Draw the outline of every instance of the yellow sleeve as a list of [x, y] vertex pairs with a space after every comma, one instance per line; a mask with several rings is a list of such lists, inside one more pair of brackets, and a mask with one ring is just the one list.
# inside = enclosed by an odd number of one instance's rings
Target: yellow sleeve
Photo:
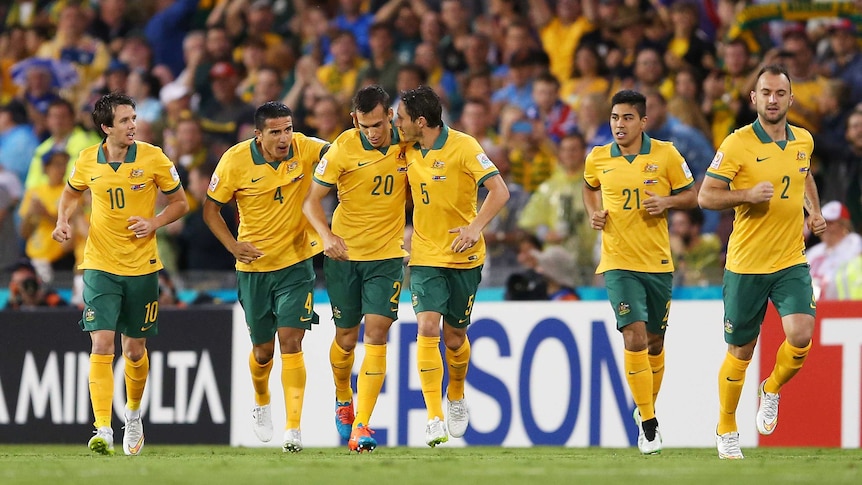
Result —
[[739, 156], [735, 146], [738, 135], [732, 134], [723, 141], [715, 155], [707, 171], [707, 175], [714, 177], [729, 183], [734, 180], [740, 169], [740, 161], [743, 158]]
[[232, 200], [237, 189], [234, 185], [232, 174], [230, 168], [230, 159], [227, 155], [231, 152], [228, 152], [219, 162], [211, 178], [207, 193], [207, 197], [219, 204], [226, 204]]

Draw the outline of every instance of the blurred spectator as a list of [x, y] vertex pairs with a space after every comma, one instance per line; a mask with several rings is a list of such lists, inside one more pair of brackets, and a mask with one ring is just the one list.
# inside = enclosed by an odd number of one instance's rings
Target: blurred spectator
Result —
[[283, 38], [276, 29], [276, 18], [272, 0], [233, 0], [227, 8], [224, 17], [224, 22], [228, 35], [240, 45], [233, 51], [233, 58], [237, 61], [244, 56], [245, 42], [250, 36], [262, 40], [265, 57], [278, 55], [282, 44]]
[[72, 270], [73, 264], [73, 240], [60, 244], [53, 240], [52, 233], [57, 221], [57, 212], [60, 199], [66, 185], [66, 172], [70, 156], [63, 150], [52, 150], [43, 155], [41, 160], [48, 179], [47, 183], [34, 186], [26, 190], [18, 212], [21, 218], [20, 235], [26, 243], [26, 254], [43, 282], [49, 284], [53, 282], [54, 271], [58, 269]]
[[704, 222], [704, 213], [700, 208], [696, 207], [688, 210], [676, 210], [671, 212], [669, 230], [671, 246], [676, 272], [674, 276], [675, 286], [704, 286], [721, 284], [723, 276], [723, 263], [721, 255], [722, 241], [713, 233], [704, 233], [702, 229]]
[[549, 72], [545, 72], [534, 80], [532, 90], [532, 104], [526, 111], [527, 118], [533, 122], [535, 131], [542, 136], [546, 136], [557, 145], [563, 137], [576, 131], [576, 118], [574, 110], [560, 99], [559, 91], [560, 87], [559, 81]]
[[[394, 50], [399, 63], [404, 64], [413, 62], [413, 54], [417, 45], [421, 42], [420, 31], [420, 21], [417, 13], [411, 5], [419, 3], [424, 5], [424, 2], [415, 0], [408, 3], [398, 0], [390, 0], [386, 5], [392, 5], [396, 10], [394, 17], [391, 21], [394, 29]], [[386, 17], [385, 6], [376, 12], [376, 22], [390, 22], [390, 18]]]
[[23, 185], [26, 179], [31, 159], [39, 143], [28, 120], [26, 107], [16, 99], [0, 107], [0, 163], [6, 171], [13, 173]]
[[61, 99], [54, 83], [53, 75], [48, 65], [33, 64], [25, 71], [24, 85], [20, 89], [17, 99], [23, 102], [27, 109], [27, 115], [33, 125], [34, 133], [41, 138], [47, 130], [46, 117], [48, 107], [54, 100]]
[[63, 99], [57, 99], [49, 105], [46, 117], [46, 125], [50, 136], [37, 147], [32, 155], [25, 181], [25, 187], [28, 189], [48, 182], [48, 178], [43, 168], [42, 161], [42, 156], [52, 150], [65, 150], [70, 157], [67, 169], [66, 176], [70, 174], [81, 150], [100, 142], [100, 137], [96, 133], [85, 130], [75, 124], [75, 111], [71, 103]]
[[503, 87], [494, 92], [491, 98], [494, 117], [499, 116], [505, 106], [510, 105], [526, 112], [533, 103], [532, 94], [532, 87], [533, 81], [532, 77], [535, 60], [535, 52], [523, 50], [514, 54], [508, 64], [507, 82]]
[[187, 58], [189, 69], [195, 66], [190, 90], [198, 95], [198, 106], [205, 106], [213, 101], [210, 72], [215, 64], [222, 62], [232, 63], [231, 51], [233, 46], [223, 26], [211, 26], [206, 31], [204, 44], [205, 48], [205, 55], [192, 55]]
[[831, 300], [838, 297], [837, 291], [833, 284], [835, 276], [839, 269], [862, 253], [862, 237], [853, 230], [849, 212], [845, 206], [837, 201], [830, 201], [822, 206], [822, 214], [827, 223], [826, 231], [820, 236], [821, 242], [807, 249], [806, 254], [809, 263], [815, 298]]
[[577, 48], [574, 54], [575, 60], [570, 77], [564, 80], [560, 89], [560, 97], [575, 110], [579, 109], [581, 98], [593, 94], [607, 96], [609, 87], [608, 76], [609, 72], [596, 47], [592, 44], [581, 43]]
[[111, 59], [110, 53], [104, 43], [86, 33], [88, 22], [87, 14], [81, 6], [75, 3], [68, 3], [62, 8], [57, 26], [56, 36], [41, 46], [37, 56], [64, 60], [74, 64], [79, 74], [79, 83], [77, 87], [70, 89], [69, 98], [75, 106], [82, 106], [89, 95], [91, 85], [97, 80], [107, 68]]
[[[374, 16], [364, 10], [363, 4], [363, 0], [338, 0], [339, 11], [331, 23], [335, 29], [349, 32], [352, 38], [355, 42], [357, 54], [365, 58], [370, 56], [369, 28], [374, 22]], [[337, 55], [333, 51], [333, 56]], [[332, 41], [335, 42], [334, 36]]]
[[200, 121], [192, 116], [186, 116], [177, 121], [174, 131], [175, 135], [171, 141], [170, 150], [166, 146], [166, 151], [172, 152], [172, 158], [177, 166], [182, 178], [187, 182], [186, 178], [191, 170], [205, 163], [209, 155], [208, 148], [204, 141], [204, 135]]
[[[440, 5], [440, 18], [445, 30], [445, 34], [438, 45], [440, 62], [444, 70], [454, 73], [466, 70], [466, 63], [463, 53], [464, 45], [471, 29], [471, 17], [470, 13], [461, 0], [441, 0]], [[429, 69], [429, 77], [433, 75]]]
[[536, 256], [542, 249], [542, 243], [533, 235], [524, 235], [518, 243], [518, 251], [517, 260], [522, 271], [509, 275], [506, 281], [504, 299], [514, 301], [537, 300], [548, 300], [547, 282], [537, 270], [538, 263]]
[[259, 69], [256, 80], [253, 87], [250, 104], [253, 106], [259, 106], [270, 101], [280, 101], [284, 93], [284, 87], [281, 75], [278, 70], [273, 67], [268, 65], [264, 65]]
[[176, 160], [175, 148], [177, 143], [176, 138], [176, 127], [180, 120], [191, 117], [191, 94], [189, 90], [184, 84], [174, 81], [163, 86], [159, 92], [159, 100], [163, 109], [161, 118], [153, 125], [153, 129], [161, 141], [164, 152], [170, 159]]
[[644, 47], [639, 50], [636, 56], [634, 68], [634, 83], [631, 89], [643, 93], [654, 91], [661, 93], [664, 98], [667, 99], [673, 96], [673, 82], [667, 75], [667, 69], [663, 61], [660, 51], [653, 47]]
[[19, 257], [21, 253], [21, 245], [18, 236], [13, 215], [14, 211], [23, 195], [23, 188], [17, 176], [5, 170], [0, 163], [0, 267], [5, 267]]
[[341, 106], [333, 96], [323, 96], [315, 103], [309, 123], [314, 130], [306, 133], [324, 140], [332, 141], [346, 129], [346, 125], [345, 120], [349, 118], [348, 114], [344, 112]]
[[862, 227], [862, 109], [857, 108], [848, 115], [845, 136], [846, 143], [841, 151], [834, 157], [821, 159], [818, 190], [821, 194], [821, 200], [838, 200], [846, 205], [850, 213], [853, 224], [857, 231]]
[[22, 27], [17, 25], [9, 28], [4, 31], [0, 30], [0, 104], [4, 104], [18, 93], [18, 87], [14, 84], [11, 71], [13, 65], [23, 60], [29, 56], [26, 44], [26, 30]]
[[501, 163], [508, 165], [505, 149], [499, 136], [494, 127], [490, 111], [490, 105], [486, 98], [468, 98], [465, 103], [459, 119], [458, 129], [474, 137], [482, 147], [487, 155], [492, 159], [499, 168]]
[[[399, 68], [396, 80], [396, 89], [398, 93], [417, 88], [420, 86], [428, 84], [427, 72], [422, 67], [415, 64], [406, 64]], [[393, 100], [392, 106], [394, 117], [397, 116], [398, 107], [400, 103], [400, 96], [396, 96]], [[442, 118], [445, 123], [448, 119], [448, 111], [444, 105]]]
[[153, 65], [167, 65], [175, 77], [179, 75], [184, 66], [183, 51], [180, 47], [186, 34], [191, 28], [191, 21], [198, 7], [199, 0], [156, 0], [156, 13], [148, 20], [144, 29], [144, 33], [151, 49]]
[[513, 107], [507, 107], [501, 115], [500, 120], [500, 133], [505, 146], [508, 150], [508, 156], [510, 167], [510, 175], [509, 180], [521, 186], [526, 193], [531, 193], [537, 189], [539, 185], [550, 177], [556, 167], [556, 158], [553, 145], [541, 132], [537, 133], [530, 122], [526, 120], [523, 112]]
[[398, 69], [401, 64], [393, 48], [394, 42], [391, 26], [387, 24], [378, 23], [371, 25], [369, 34], [370, 52], [370, 63], [358, 73], [357, 87], [363, 85], [363, 81], [368, 78], [374, 79], [393, 99], [397, 97], [396, 85]]
[[[232, 271], [236, 263], [235, 258], [224, 247], [208, 228], [203, 219], [202, 208], [206, 197], [207, 189], [215, 167], [215, 163], [209, 162], [194, 167], [189, 171], [188, 191], [198, 203], [196, 208], [192, 210], [183, 218], [176, 238], [179, 251], [179, 267], [184, 270], [205, 271]], [[224, 204], [220, 210], [229, 230], [236, 237], [238, 224], [237, 211], [235, 204]]]
[[596, 18], [593, 23], [596, 28], [586, 33], [582, 36], [578, 46], [585, 45], [592, 46], [603, 60], [608, 69], [615, 72], [622, 62], [622, 51], [618, 42], [624, 34], [618, 24], [620, 20], [626, 17], [622, 0], [598, 0], [596, 8]]
[[[818, 110], [818, 96], [826, 86], [826, 79], [819, 75], [817, 65], [815, 61], [813, 44], [804, 29], [791, 28], [785, 30], [780, 50], [768, 52], [764, 57], [764, 63], [782, 63], [786, 65], [792, 81], [793, 101], [788, 112], [787, 118], [790, 123], [807, 129], [812, 132], [818, 131], [820, 124], [820, 116]], [[749, 79], [756, 78], [752, 75]]]
[[424, 69], [428, 77], [427, 84], [434, 89], [441, 98], [441, 100], [446, 107], [458, 114], [460, 110], [460, 103], [459, 86], [455, 74], [451, 71], [447, 70], [441, 59], [435, 46], [428, 43], [421, 43], [416, 49], [414, 63]]
[[183, 58], [185, 65], [183, 69], [175, 78], [176, 83], [184, 85], [191, 91], [194, 86], [194, 76], [198, 66], [204, 59], [206, 55], [206, 33], [201, 30], [195, 30], [188, 33], [183, 40], [182, 45]]
[[332, 61], [319, 67], [316, 74], [317, 78], [327, 91], [343, 104], [348, 105], [355, 91], [359, 71], [365, 67], [366, 63], [363, 58], [359, 56], [354, 36], [350, 31], [342, 30], [333, 34], [330, 49]]
[[562, 245], [574, 258], [571, 278], [579, 285], [586, 285], [590, 283], [597, 263], [592, 256], [598, 233], [590, 228], [590, 222], [583, 203], [583, 173], [586, 154], [584, 137], [576, 133], [563, 137], [558, 149], [558, 168], [550, 178], [544, 182], [531, 194], [526, 206], [521, 213], [518, 223], [519, 227], [535, 235], [546, 245]]
[[[691, 0], [674, 0], [671, 5], [669, 14], [670, 26], [673, 33], [668, 42], [667, 50], [664, 57], [665, 63], [671, 72], [675, 73], [686, 67], [693, 68], [698, 76], [702, 76], [714, 68], [716, 63], [715, 47], [698, 27], [699, 21], [699, 13], [698, 4]], [[659, 9], [660, 14], [665, 9]]]
[[464, 79], [463, 84], [463, 95], [464, 99], [481, 99], [490, 100], [493, 92], [493, 86], [492, 77], [489, 71], [481, 72], [468, 74]]
[[95, 38], [99, 39], [106, 45], [113, 56], [118, 54], [122, 46], [126, 36], [130, 33], [134, 26], [126, 16], [126, 0], [99, 0], [95, 15], [88, 29], [88, 33]]
[[658, 92], [645, 92], [647, 103], [647, 118], [645, 131], [650, 137], [661, 140], [671, 141], [686, 161], [696, 180], [702, 179], [714, 155], [714, 151], [711, 144], [702, 133], [693, 127], [685, 124], [668, 113], [666, 99]]
[[594, 1], [562, 0], [557, 0], [553, 14], [547, 0], [531, 2], [530, 12], [534, 26], [538, 29], [543, 49], [550, 58], [550, 71], [559, 80], [564, 81], [569, 79], [573, 71], [574, 52], [584, 34], [594, 29], [593, 23], [597, 17]]
[[518, 61], [524, 66], [533, 64], [531, 56], [523, 56], [522, 53], [531, 53], [536, 54], [539, 49], [537, 44], [532, 36], [530, 24], [524, 20], [513, 22], [506, 28], [502, 44], [498, 46], [497, 53], [496, 67], [493, 72], [495, 89], [498, 89], [506, 84], [511, 79], [509, 76], [513, 59], [517, 56], [525, 57], [528, 62]]
[[537, 264], [536, 271], [546, 280], [547, 290], [547, 299], [553, 301], [570, 301], [581, 300], [575, 289], [575, 279], [574, 275], [576, 271], [574, 256], [567, 250], [560, 246], [546, 246], [544, 250], [535, 254]]
[[[116, 59], [122, 64], [126, 66], [129, 71], [134, 70], [138, 70], [149, 71], [154, 68], [154, 64], [153, 60], [154, 54], [151, 46], [147, 39], [138, 32], [134, 32], [131, 36], [127, 36], [119, 53]], [[171, 73], [172, 79], [176, 74]]]
[[236, 92], [239, 80], [235, 67], [230, 62], [219, 62], [212, 66], [210, 73], [211, 84], [214, 100], [201, 106], [198, 113], [204, 132], [206, 141], [214, 153], [220, 154], [251, 132], [255, 108], [241, 100]]
[[50, 307], [67, 306], [66, 302], [53, 290], [45, 286], [36, 273], [32, 265], [27, 260], [21, 260], [10, 268], [12, 273], [9, 285], [9, 297], [4, 310], [31, 310], [40, 307]]
[[577, 124], [578, 130], [584, 137], [587, 143], [587, 153], [597, 146], [605, 145], [613, 141], [613, 138], [609, 122], [610, 116], [610, 107], [607, 105], [608, 101], [606, 96], [595, 94], [589, 95], [582, 99], [580, 108], [577, 113]]
[[703, 83], [703, 97], [701, 109], [711, 122], [713, 144], [716, 149], [721, 141], [737, 127], [753, 122], [755, 118], [750, 97], [749, 77], [753, 71], [750, 49], [747, 43], [741, 39], [733, 39], [724, 46], [721, 58], [723, 69], [711, 71], [706, 77]]
[[467, 75], [479, 73], [490, 72], [495, 68], [489, 61], [490, 49], [490, 40], [486, 35], [478, 33], [473, 33], [465, 38], [463, 52], [464, 56], [465, 66], [464, 74]]
[[859, 27], [851, 19], [839, 19], [827, 29], [831, 56], [827, 58], [824, 66], [827, 76], [840, 79], [850, 88], [849, 103], [854, 106], [862, 102], [862, 52], [860, 52], [858, 37]]
[[[829, 79], [825, 81], [823, 91], [819, 93], [817, 108], [820, 119], [820, 129], [812, 134], [814, 138], [814, 157], [816, 161], [832, 160], [840, 156], [846, 145], [845, 135], [848, 117], [855, 106], [848, 103], [849, 89], [841, 79]], [[843, 194], [841, 194], [824, 200], [843, 200]]]
[[668, 113], [685, 124], [694, 127], [708, 140], [712, 140], [712, 127], [701, 109], [703, 97], [702, 92], [702, 85], [694, 70], [688, 67], [684, 67], [674, 75], [674, 97], [669, 99], [667, 105]]
[[139, 121], [143, 121], [150, 124], [154, 123], [161, 118], [163, 109], [159, 97], [161, 89], [161, 85], [158, 79], [149, 72], [138, 70], [130, 72], [126, 85], [126, 91], [134, 100], [136, 104], [136, 113]]

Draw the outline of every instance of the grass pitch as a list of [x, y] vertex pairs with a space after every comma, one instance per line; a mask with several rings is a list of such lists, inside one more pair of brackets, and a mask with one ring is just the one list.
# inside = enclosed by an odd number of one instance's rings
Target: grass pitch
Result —
[[0, 445], [0, 484], [100, 484], [145, 485], [175, 484], [196, 485], [287, 483], [301, 485], [358, 483], [370, 485], [403, 485], [554, 484], [653, 483], [663, 485], [686, 484], [855, 484], [862, 483], [862, 449], [759, 448], [743, 450], [747, 459], [740, 461], [719, 461], [714, 449], [669, 449], [657, 456], [641, 457], [636, 449], [534, 447], [530, 448], [475, 447], [426, 449], [416, 448], [380, 448], [371, 454], [353, 455], [344, 448], [307, 449], [298, 454], [284, 454], [276, 448], [256, 449], [215, 446], [170, 446], [148, 445], [140, 457], [123, 457], [120, 443], [116, 447], [118, 455], [111, 457], [96, 456], [82, 445]]

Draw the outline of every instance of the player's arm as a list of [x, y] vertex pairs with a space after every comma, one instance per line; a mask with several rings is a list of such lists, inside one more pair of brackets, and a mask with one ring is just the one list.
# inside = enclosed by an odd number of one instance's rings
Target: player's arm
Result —
[[457, 228], [450, 229], [450, 233], [459, 233], [453, 241], [450, 247], [454, 252], [461, 252], [473, 246], [479, 239], [483, 230], [505, 205], [509, 199], [510, 195], [506, 184], [501, 175], [497, 174], [490, 177], [484, 181], [484, 186], [488, 189], [488, 193], [476, 217], [469, 225]]
[[211, 199], [208, 196], [204, 203], [203, 210], [203, 219], [211, 231], [229, 252], [239, 261], [246, 264], [250, 264], [255, 260], [265, 255], [249, 242], [240, 242], [235, 239], [232, 234], [220, 212], [221, 206]]
[[58, 207], [58, 214], [56, 226], [51, 236], [54, 240], [62, 243], [68, 240], [72, 237], [72, 229], [69, 221], [75, 212], [83, 193], [84, 192], [73, 189], [70, 185], [66, 185], [60, 199]]
[[347, 251], [347, 246], [344, 240], [332, 232], [327, 222], [322, 203], [322, 199], [329, 193], [330, 188], [314, 180], [303, 202], [302, 210], [307, 219], [321, 237], [323, 241], [324, 254], [329, 257], [335, 260], [344, 261], [348, 260]]
[[168, 202], [167, 206], [158, 214], [152, 218], [146, 218], [139, 216], [131, 216], [127, 220], [130, 224], [127, 228], [134, 232], [137, 238], [144, 238], [155, 234], [156, 230], [177, 220], [188, 212], [188, 202], [184, 191], [181, 185], [172, 192], [165, 194]]
[[745, 203], [754, 204], [765, 202], [771, 199], [774, 193], [774, 188], [771, 182], [761, 182], [750, 188], [746, 189], [737, 189], [731, 190], [727, 181], [711, 176], [708, 172], [701, 186], [700, 192], [698, 194], [698, 202], [701, 208], [712, 210], [722, 210], [732, 208]]
[[643, 206], [650, 215], [662, 215], [666, 210], [675, 209], [681, 209], [683, 210], [692, 208], [697, 205], [697, 193], [693, 186], [678, 193], [667, 196], [660, 196], [646, 189], [645, 194], [649, 196], [644, 201]]
[[607, 210], [602, 208], [602, 197], [601, 188], [593, 187], [585, 183], [585, 190], [583, 190], [583, 199], [587, 213], [589, 214], [591, 227], [596, 230], [603, 230], [606, 223], [608, 212]]
[[809, 228], [816, 236], [820, 236], [826, 229], [826, 222], [821, 212], [819, 197], [818, 191], [814, 180], [809, 171], [805, 181], [804, 198], [803, 200], [804, 206], [809, 215], [807, 222]]

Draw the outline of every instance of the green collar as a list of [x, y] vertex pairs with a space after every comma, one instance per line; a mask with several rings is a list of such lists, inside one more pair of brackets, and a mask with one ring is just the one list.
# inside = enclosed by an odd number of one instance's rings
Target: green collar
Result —
[[[642, 133], [642, 146], [639, 155], [646, 155], [650, 153], [651, 149], [651, 139], [646, 133]], [[615, 140], [611, 144], [610, 155], [613, 157], [617, 157], [622, 156], [621, 150], [619, 146]]]
[[252, 159], [256, 165], [260, 165], [268, 163], [278, 163], [282, 161], [286, 161], [292, 159], [294, 156], [293, 149], [293, 145], [291, 144], [288, 151], [287, 155], [283, 160], [279, 160], [274, 162], [268, 162], [260, 151], [257, 146], [256, 140], [254, 137], [250, 142], [250, 147]]
[[[762, 125], [758, 119], [752, 124], [754, 133], [755, 133], [761, 143], [770, 143], [774, 141], [766, 132]], [[795, 137], [793, 133], [790, 128], [790, 124], [785, 124], [786, 133], [787, 141], [794, 141]]]
[[[391, 135], [390, 146], [396, 145], [400, 142], [399, 133], [397, 129], [395, 128], [394, 123], [391, 123]], [[362, 147], [368, 151], [376, 149], [368, 140], [367, 138], [361, 130], [357, 129], [359, 131]], [[384, 152], [386, 147], [382, 147], [379, 150]]]
[[[128, 148], [123, 164], [124, 163], [134, 163], [136, 159], [137, 151], [137, 143], [135, 143]], [[104, 144], [106, 143], [106, 139], [102, 139], [102, 141], [99, 145], [97, 156], [97, 163], [104, 164], [108, 163], [104, 150]]]
[[[449, 130], [448, 126], [444, 122], [440, 133], [436, 139], [431, 149], [432, 150], [438, 150], [442, 149], [444, 145], [448, 138]], [[414, 145], [415, 148], [421, 148], [421, 147], [418, 141]], [[423, 153], [427, 153], [428, 150], [423, 150]]]

